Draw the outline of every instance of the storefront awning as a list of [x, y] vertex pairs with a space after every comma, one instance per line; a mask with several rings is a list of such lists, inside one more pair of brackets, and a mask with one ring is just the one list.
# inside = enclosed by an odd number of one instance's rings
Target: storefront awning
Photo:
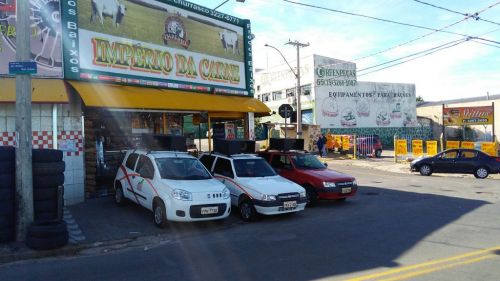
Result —
[[[32, 103], [68, 103], [68, 97], [65, 85], [63, 79], [32, 79]], [[16, 89], [15, 85], [16, 83], [15, 78], [0, 78], [0, 102], [12, 103], [16, 103]]]
[[86, 106], [91, 107], [101, 107], [127, 109], [140, 109], [163, 110], [216, 112], [254, 112], [256, 116], [268, 116], [271, 110], [263, 103], [259, 100], [253, 98], [247, 97], [224, 96], [173, 90], [128, 86], [72, 81], [68, 81], [80, 95]]

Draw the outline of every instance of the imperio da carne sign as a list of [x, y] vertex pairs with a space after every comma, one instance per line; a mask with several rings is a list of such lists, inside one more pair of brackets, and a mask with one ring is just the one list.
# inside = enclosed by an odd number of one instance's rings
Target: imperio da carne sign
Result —
[[443, 108], [443, 122], [444, 126], [451, 126], [474, 125], [484, 125], [493, 124], [493, 106], [480, 106], [476, 107], [453, 107]]
[[174, 0], [152, 1], [148, 0], [61, 0], [61, 8], [63, 27], [65, 79], [99, 81], [123, 84], [192, 90], [223, 94], [246, 95], [253, 96], [250, 34], [250, 24], [248, 20], [241, 20], [186, 1]]

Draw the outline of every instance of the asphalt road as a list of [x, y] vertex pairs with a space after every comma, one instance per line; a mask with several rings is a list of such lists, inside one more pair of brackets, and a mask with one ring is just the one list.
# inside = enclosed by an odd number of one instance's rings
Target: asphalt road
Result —
[[[0, 266], [0, 280], [7, 280], [316, 280], [474, 280], [498, 280], [500, 270], [500, 181], [466, 178], [396, 174], [350, 166], [338, 166], [343, 162], [334, 162], [329, 167], [356, 175], [361, 187], [357, 196], [343, 203], [321, 202], [318, 206], [297, 214], [265, 218], [255, 223], [241, 223], [236, 216], [231, 216], [228, 222], [212, 226], [192, 224], [185, 227], [177, 223], [164, 230], [166, 239], [138, 248], [115, 249], [111, 248], [104, 251], [87, 251], [77, 256], [18, 262]], [[200, 228], [196, 233], [191, 228]], [[186, 236], [181, 235], [188, 228]]]

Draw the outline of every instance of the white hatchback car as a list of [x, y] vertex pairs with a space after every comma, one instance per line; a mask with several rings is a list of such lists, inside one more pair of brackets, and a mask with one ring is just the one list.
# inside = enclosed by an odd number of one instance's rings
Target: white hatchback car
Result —
[[238, 207], [242, 219], [246, 221], [253, 221], [257, 218], [258, 214], [271, 215], [295, 212], [304, 210], [307, 200], [304, 188], [278, 175], [266, 161], [262, 158], [252, 154], [237, 154], [228, 156], [214, 153], [201, 155], [200, 160], [209, 170], [213, 172], [215, 178], [219, 179], [230, 191], [232, 205]]
[[196, 221], [222, 219], [226, 218], [230, 213], [230, 192], [226, 187], [211, 175], [198, 159], [184, 152], [152, 151], [129, 150], [126, 154], [124, 160], [117, 173], [114, 183], [116, 203], [121, 204], [128, 199], [148, 209], [153, 211], [155, 224], [160, 227], [165, 227], [167, 220], [178, 221]]

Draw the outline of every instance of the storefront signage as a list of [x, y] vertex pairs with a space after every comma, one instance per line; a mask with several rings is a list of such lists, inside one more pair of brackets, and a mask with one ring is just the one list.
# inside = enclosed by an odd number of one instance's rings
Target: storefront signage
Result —
[[481, 151], [482, 151], [487, 154], [491, 156], [497, 156], [497, 150], [496, 143], [492, 142], [482, 142], [481, 145]]
[[484, 125], [493, 124], [493, 117], [494, 111], [493, 106], [480, 106], [476, 107], [463, 107], [443, 108], [443, 122], [444, 126], [452, 126], [475, 125]]
[[400, 156], [403, 155], [407, 155], [408, 151], [407, 150], [407, 140], [405, 139], [397, 139], [396, 142], [396, 155]]
[[473, 142], [462, 141], [461, 143], [461, 147], [463, 148], [470, 149], [474, 149], [475, 145], [475, 143]]
[[65, 75], [66, 79], [83, 80], [95, 80], [112, 83], [161, 87], [223, 94], [246, 95], [253, 96], [251, 40], [250, 21], [239, 19], [183, 0], [165, 0], [161, 1], [143, 0], [125, 0], [115, 1], [99, 0], [85, 1], [61, 0], [63, 28]]
[[428, 156], [433, 156], [437, 154], [438, 150], [438, 148], [437, 141], [433, 141], [434, 140], [430, 141], [426, 141], [427, 155]]
[[460, 146], [460, 141], [446, 141], [446, 149], [458, 149]]
[[423, 155], [423, 140], [412, 140], [412, 152], [414, 157], [418, 157]]
[[231, 140], [236, 138], [236, 134], [235, 125], [231, 123], [225, 123], [224, 127], [225, 129], [225, 138]]
[[[30, 59], [37, 64], [36, 76], [41, 77], [63, 77], [62, 66], [61, 35], [60, 6], [59, 0], [31, 0], [28, 5], [30, 6], [30, 34], [30, 44], [31, 48]], [[0, 75], [13, 75], [20, 72], [11, 72], [9, 68], [9, 62], [16, 61], [16, 28], [17, 24], [16, 9], [16, 1], [11, 0], [0, 1]], [[35, 74], [31, 70], [29, 74]]]
[[349, 136], [342, 136], [342, 149], [346, 151], [348, 151], [350, 149]]
[[370, 82], [358, 82], [353, 86], [317, 86], [315, 90], [316, 92], [316, 121], [323, 128], [362, 128], [385, 127], [413, 127], [417, 125], [416, 110], [415, 86], [411, 84], [378, 83]]
[[326, 57], [314, 55], [315, 74], [315, 86], [355, 86], [357, 82], [356, 73], [356, 63], [348, 62]]

